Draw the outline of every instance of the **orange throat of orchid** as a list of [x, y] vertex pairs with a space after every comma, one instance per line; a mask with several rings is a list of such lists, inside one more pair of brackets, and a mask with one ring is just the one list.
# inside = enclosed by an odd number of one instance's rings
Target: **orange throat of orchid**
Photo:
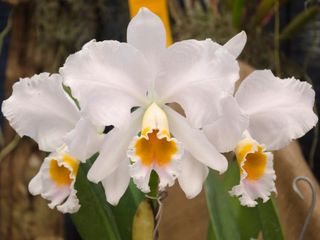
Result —
[[137, 137], [133, 145], [133, 159], [139, 158], [142, 164], [142, 165], [147, 167], [151, 167], [155, 165], [159, 167], [164, 167], [172, 162], [173, 159], [178, 156], [181, 150], [178, 141], [170, 136], [169, 125], [166, 113], [155, 103], [152, 103], [146, 110], [143, 117], [142, 124], [142, 128], [141, 135]]
[[256, 146], [256, 149], [254, 149], [254, 142], [251, 142], [251, 140], [246, 139], [242, 141], [238, 145], [236, 149], [236, 153], [237, 161], [240, 167], [240, 174], [242, 175], [244, 170], [247, 174], [246, 179], [249, 180], [255, 181], [261, 179], [261, 178], [265, 173], [267, 166], [267, 156], [265, 152], [264, 151], [264, 147], [259, 145]]
[[144, 137], [143, 135], [135, 142], [135, 151], [136, 155], [140, 158], [143, 165], [146, 166], [151, 166], [152, 164], [156, 164], [161, 167], [166, 165], [170, 163], [173, 157], [177, 154], [178, 150], [177, 144], [174, 140], [167, 136], [162, 136], [162, 138], [158, 137], [159, 129], [155, 129], [145, 135]]
[[50, 159], [49, 170], [49, 174], [53, 182], [54, 182], [59, 186], [69, 186], [72, 182], [73, 181], [72, 176], [76, 177], [79, 165], [79, 161], [74, 159], [70, 156], [66, 154], [62, 156], [62, 160], [59, 165], [58, 160], [54, 159]]

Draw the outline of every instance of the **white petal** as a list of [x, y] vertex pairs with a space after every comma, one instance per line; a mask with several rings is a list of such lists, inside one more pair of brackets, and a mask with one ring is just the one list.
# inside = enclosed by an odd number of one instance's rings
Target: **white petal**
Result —
[[4, 116], [8, 119], [10, 124], [17, 132], [21, 136], [28, 136], [34, 139], [39, 144], [39, 148], [44, 151], [52, 151], [59, 147], [63, 142], [63, 136], [72, 129], [73, 129], [80, 116], [76, 106], [63, 90], [61, 77], [57, 74], [50, 75], [47, 73], [43, 73], [29, 78], [19, 79], [21, 80], [13, 85], [13, 92], [10, 98], [3, 102], [2, 109]]
[[179, 103], [183, 109], [187, 119], [191, 126], [198, 129], [203, 128], [203, 126], [213, 122], [215, 120], [221, 115], [221, 101], [225, 94], [221, 90], [205, 87], [207, 86], [201, 87], [199, 86], [195, 88], [190, 87], [183, 89], [170, 98], [170, 101]]
[[159, 186], [159, 191], [163, 191], [168, 187], [172, 187], [175, 182], [176, 178], [180, 175], [181, 167], [181, 159], [173, 159], [170, 165], [169, 165], [165, 167], [160, 167], [156, 166], [155, 169], [159, 177], [159, 183], [158, 188]]
[[80, 209], [81, 205], [80, 206], [79, 200], [76, 195], [77, 192], [74, 187], [74, 183], [73, 183], [71, 188], [71, 192], [69, 195], [69, 196], [66, 201], [62, 204], [57, 206], [57, 210], [63, 213], [69, 213], [71, 214], [76, 212]]
[[127, 33], [127, 42], [142, 52], [151, 64], [153, 69], [156, 70], [157, 68], [159, 56], [163, 51], [166, 47], [166, 34], [164, 26], [160, 18], [149, 10], [144, 7], [139, 10], [137, 16], [133, 17], [128, 26]]
[[240, 55], [245, 45], [247, 40], [247, 36], [245, 32], [243, 31], [242, 31], [236, 35], [227, 42], [223, 47], [228, 50], [228, 52], [234, 56], [236, 58]]
[[36, 175], [36, 176], [32, 178], [28, 186], [28, 188], [29, 192], [33, 195], [37, 195], [39, 194], [43, 191], [42, 188], [43, 190], [41, 175], [41, 169]]
[[107, 177], [101, 181], [103, 186], [105, 190], [106, 198], [109, 203], [113, 205], [117, 205], [121, 197], [122, 197], [126, 190], [128, 186], [130, 181], [129, 168], [129, 161], [127, 158], [123, 160], [122, 161], [117, 169]]
[[69, 195], [69, 189], [67, 188], [60, 189], [55, 186], [54, 187], [42, 194], [42, 197], [47, 200], [52, 201], [48, 204], [49, 208], [53, 209], [58, 205], [62, 204]]
[[107, 41], [99, 42], [91, 41], [84, 46], [80, 51], [68, 57], [65, 64], [60, 70], [64, 78], [64, 83], [71, 87], [73, 95], [79, 100], [82, 111], [88, 116], [92, 123], [98, 126], [104, 125], [109, 125], [120, 126], [129, 120], [131, 107], [140, 106], [145, 103], [147, 90], [149, 89], [152, 81], [152, 75], [149, 68], [150, 68], [143, 54], [129, 44], [112, 41]]
[[213, 145], [209, 141], [202, 131], [192, 128], [188, 123], [186, 119], [176, 112], [170, 108], [166, 106], [162, 107], [166, 111], [168, 115], [170, 131], [173, 133], [174, 137], [181, 141], [187, 151], [196, 159], [207, 166], [222, 173], [226, 171], [228, 163], [225, 157], [217, 151]]
[[104, 134], [98, 133], [97, 127], [93, 125], [85, 118], [81, 118], [78, 122], [74, 129], [65, 137], [65, 142], [68, 147], [68, 154], [74, 158], [84, 162], [91, 157], [91, 156], [99, 151], [103, 142], [104, 138]]
[[150, 192], [149, 182], [152, 169], [152, 168], [148, 166], [144, 166], [141, 161], [136, 161], [134, 165], [130, 166], [130, 176], [132, 177], [135, 184], [142, 192], [146, 193]]
[[122, 160], [126, 158], [127, 150], [130, 143], [132, 139], [139, 131], [141, 127], [143, 109], [139, 109], [132, 113], [132, 115], [129, 124], [121, 129], [115, 128], [106, 135], [102, 148], [98, 157], [92, 166], [88, 173], [88, 179], [93, 182], [97, 183], [105, 178], [117, 169]]
[[313, 110], [315, 93], [310, 84], [291, 78], [281, 80], [273, 76], [272, 71], [264, 70], [262, 71], [255, 71], [244, 80], [235, 96], [240, 106], [249, 117], [249, 131], [253, 138], [260, 142], [265, 144], [269, 150], [274, 150], [282, 148], [289, 143], [292, 139], [296, 139], [302, 136], [317, 124], [318, 119]]
[[184, 156], [181, 162], [181, 172], [179, 176], [178, 175], [178, 179], [180, 186], [185, 193], [187, 197], [191, 199], [195, 197], [201, 192], [203, 184], [209, 172], [207, 167], [196, 160], [192, 157], [190, 153], [186, 152], [185, 152]]
[[184, 151], [183, 144], [176, 139], [173, 139], [175, 142], [178, 150], [176, 154], [172, 157], [171, 162], [165, 166], [154, 165], [154, 169], [158, 175], [159, 177], [159, 189], [160, 191], [164, 191], [167, 187], [171, 187], [174, 184], [177, 177], [180, 176], [181, 170], [182, 155], [183, 157], [184, 155]]
[[228, 96], [221, 101], [220, 106], [221, 111], [220, 115], [214, 122], [203, 127], [204, 132], [212, 144], [216, 147], [219, 152], [227, 152], [233, 150], [236, 144], [241, 140], [242, 134], [248, 127], [248, 117], [242, 112], [234, 98], [230, 96]]
[[202, 94], [215, 94], [218, 90], [233, 94], [235, 82], [239, 79], [239, 67], [238, 63], [232, 55], [225, 49], [218, 44], [208, 39], [204, 41], [189, 40], [176, 43], [170, 46], [161, 59], [161, 68], [155, 83], [157, 94], [164, 103], [173, 102], [175, 101], [175, 96], [189, 89], [189, 93], [191, 90], [195, 94], [180, 94], [186, 98], [191, 98], [195, 101], [199, 101], [198, 98], [202, 98]]

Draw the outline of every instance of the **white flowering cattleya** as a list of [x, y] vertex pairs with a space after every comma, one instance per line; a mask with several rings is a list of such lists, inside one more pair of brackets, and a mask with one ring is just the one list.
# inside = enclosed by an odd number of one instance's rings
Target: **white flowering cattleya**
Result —
[[[208, 167], [223, 173], [227, 168], [228, 163], [222, 152], [235, 151], [240, 168], [240, 184], [229, 191], [233, 195], [240, 196], [241, 205], [255, 206], [257, 197], [266, 201], [275, 190], [275, 173], [273, 169], [273, 155], [269, 151], [280, 149], [294, 139], [301, 137], [317, 123], [317, 116], [313, 113], [314, 93], [309, 84], [292, 79], [279, 80], [269, 71], [256, 71], [245, 79], [234, 96], [234, 86], [239, 77], [239, 66], [236, 60], [246, 43], [246, 34], [241, 32], [222, 46], [209, 39], [203, 41], [189, 40], [178, 42], [167, 48], [165, 30], [160, 18], [143, 7], [130, 22], [127, 31], [127, 44], [116, 41], [89, 42], [79, 51], [69, 56], [58, 74], [49, 75], [45, 73], [21, 80], [13, 86], [13, 95], [3, 103], [2, 110], [11, 125], [20, 136], [29, 136], [39, 144], [40, 150], [51, 152], [45, 159], [38, 173], [29, 184], [31, 194], [39, 194], [50, 201], [49, 207], [65, 212], [75, 213], [80, 207], [74, 186], [79, 164], [98, 151], [99, 155], [88, 173], [88, 179], [94, 182], [102, 182], [108, 203], [116, 205], [128, 186], [131, 176], [137, 186], [145, 193], [150, 192], [149, 183], [151, 171], [155, 171], [159, 177], [159, 190], [172, 185], [176, 178], [189, 199], [199, 194], [208, 173]], [[75, 102], [64, 90], [63, 84], [71, 88], [73, 97], [77, 99], [80, 109]], [[183, 112], [179, 113], [170, 106], [176, 102]], [[101, 128], [114, 127], [108, 134], [102, 134]]]
[[[142, 8], [129, 24], [127, 31], [128, 44], [115, 41], [89, 42], [78, 52], [68, 57], [65, 64], [60, 70], [64, 83], [72, 89], [73, 96], [79, 101], [82, 112], [97, 126], [114, 126], [114, 128], [106, 137], [97, 159], [88, 173], [88, 179], [94, 182], [101, 181], [105, 188], [107, 201], [116, 205], [127, 187], [131, 176], [138, 187], [144, 192], [149, 192], [149, 179], [152, 169], [159, 175], [159, 190], [172, 185], [176, 177], [188, 198], [192, 198], [200, 192], [209, 167], [222, 173], [227, 169], [227, 159], [220, 153], [231, 151], [248, 125], [247, 118], [242, 113], [232, 95], [235, 81], [239, 78], [239, 68], [236, 58], [240, 53], [246, 41], [246, 36], [243, 31], [223, 46], [208, 39], [203, 41], [190, 40], [178, 42], [167, 48], [165, 30], [160, 18], [145, 8]], [[167, 103], [178, 103], [184, 109], [185, 117], [169, 107]], [[210, 142], [205, 134], [214, 134]]]
[[50, 75], [47, 73], [43, 73], [29, 78], [24, 78], [13, 85], [13, 92], [10, 98], [3, 102], [2, 108], [2, 112], [12, 126], [20, 136], [29, 136], [37, 142], [41, 151], [52, 152], [45, 159], [38, 173], [31, 181], [29, 185], [30, 192], [35, 195], [40, 194], [44, 198], [50, 201], [49, 207], [53, 209], [56, 205], [59, 211], [72, 213], [77, 211], [80, 206], [74, 186], [78, 167], [80, 161], [84, 161], [92, 155], [96, 153], [102, 142], [103, 136], [98, 134], [95, 127], [87, 120], [83, 117], [74, 102], [65, 92], [63, 88], [61, 76], [57, 74]]
[[318, 120], [317, 116], [313, 111], [315, 93], [310, 84], [292, 78], [282, 79], [275, 77], [270, 70], [263, 70], [261, 71], [255, 71], [246, 78], [241, 84], [235, 95], [235, 98], [241, 108], [249, 117], [249, 125], [247, 131], [243, 134], [243, 138], [237, 145], [235, 151], [241, 174], [240, 184], [234, 187], [230, 193], [240, 197], [241, 204], [246, 205], [251, 207], [257, 205], [256, 198], [262, 198], [264, 202], [269, 199], [271, 192], [276, 192], [275, 183], [276, 176], [273, 167], [273, 155], [269, 151], [280, 149], [287, 145], [290, 141], [301, 137], [313, 127], [314, 127]]

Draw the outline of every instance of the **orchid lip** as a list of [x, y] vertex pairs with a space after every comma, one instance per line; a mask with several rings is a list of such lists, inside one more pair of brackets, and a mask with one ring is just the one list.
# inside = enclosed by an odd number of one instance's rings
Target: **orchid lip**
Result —
[[49, 174], [53, 182], [55, 182], [57, 186], [61, 187], [64, 186], [70, 186], [72, 182], [73, 182], [77, 175], [79, 165], [79, 161], [66, 154], [65, 153], [62, 157], [62, 161], [59, 162], [59, 161], [55, 159], [51, 159], [49, 165]]
[[179, 173], [179, 164], [183, 151], [182, 144], [170, 135], [169, 124], [166, 114], [156, 103], [152, 103], [145, 111], [142, 121], [142, 129], [139, 136], [135, 136], [130, 145], [127, 154], [131, 161], [130, 170], [131, 175], [137, 185], [142, 191], [147, 192], [149, 191], [148, 183], [151, 171], [154, 170], [158, 175], [160, 179], [159, 187], [162, 188], [166, 187], [167, 185], [171, 186]]

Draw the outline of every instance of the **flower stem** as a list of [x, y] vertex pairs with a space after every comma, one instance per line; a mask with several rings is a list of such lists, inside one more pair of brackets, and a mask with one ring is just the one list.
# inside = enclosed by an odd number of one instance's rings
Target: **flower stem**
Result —
[[158, 230], [160, 223], [162, 215], [163, 204], [163, 200], [167, 197], [168, 193], [165, 191], [159, 191], [159, 177], [155, 171], [152, 171], [150, 177], [149, 185], [150, 189], [150, 194], [149, 192], [146, 196], [150, 201], [153, 209], [154, 215], [154, 220], [155, 224], [153, 234], [153, 240], [157, 240], [159, 236]]
[[155, 199], [157, 198], [158, 192], [159, 178], [156, 172], [153, 170], [151, 173], [149, 182], [150, 192], [149, 191], [148, 195], [150, 198], [150, 199], [154, 198]]

